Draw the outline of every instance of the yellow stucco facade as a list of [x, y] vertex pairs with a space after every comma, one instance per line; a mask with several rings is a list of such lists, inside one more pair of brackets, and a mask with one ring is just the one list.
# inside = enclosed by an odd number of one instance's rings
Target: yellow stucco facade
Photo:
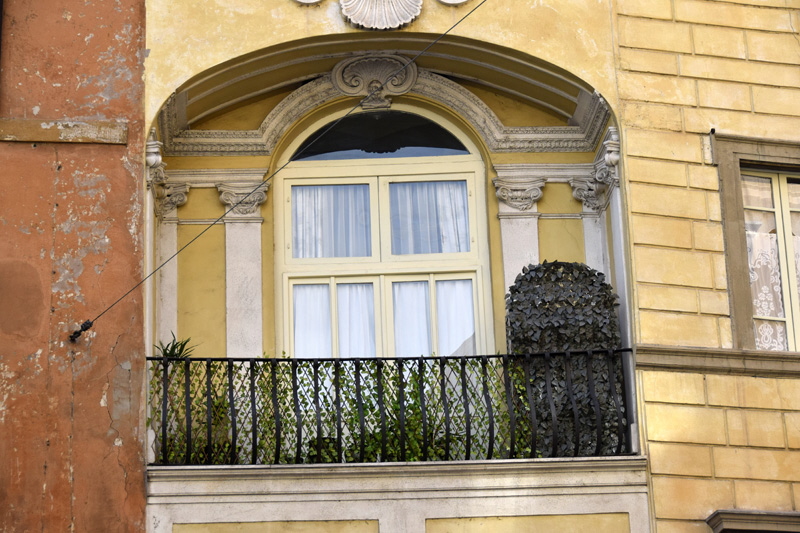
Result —
[[[618, 222], [608, 210], [599, 221], [610, 279], [624, 301], [635, 380], [637, 456], [647, 459], [645, 526], [653, 533], [710, 533], [706, 519], [719, 510], [800, 512], [800, 355], [789, 351], [770, 352], [741, 344], [739, 330], [752, 327], [752, 318], [734, 311], [734, 271], [747, 268], [732, 258], [726, 239], [735, 217], [724, 197], [739, 194], [721, 171], [717, 137], [745, 138], [797, 148], [800, 141], [800, 1], [796, 0], [559, 0], [471, 0], [455, 6], [439, 0], [424, 0], [419, 16], [402, 28], [379, 32], [356, 28], [345, 20], [337, 0], [214, 0], [201, 5], [189, 0], [147, 0], [146, 122], [164, 133], [158, 116], [172, 94], [185, 92], [184, 123], [199, 131], [237, 131], [269, 128], [264, 119], [317, 74], [330, 71], [343, 58], [366, 52], [401, 53], [410, 58], [447, 30], [450, 34], [418, 59], [419, 67], [448, 78], [485, 105], [508, 128], [551, 128], [572, 125], [564, 110], [574, 112], [577, 100], [549, 107], [535, 103], [538, 77], [526, 70], [530, 65], [550, 69], [558, 80], [541, 91], [557, 94], [561, 83], [601, 95], [611, 113], [603, 128], [615, 127], [619, 136]], [[485, 317], [490, 353], [505, 350], [504, 300], [507, 284], [503, 204], [492, 181], [507, 167], [530, 165], [592, 165], [603, 139], [589, 150], [494, 149], [476, 123], [431, 97], [408, 94], [393, 101], [447, 120], [453, 131], [468, 141], [484, 165], [482, 192], [487, 255], [479, 267], [488, 271]], [[177, 324], [179, 337], [191, 337], [199, 356], [232, 356], [226, 350], [226, 253], [224, 224], [217, 225], [178, 259]], [[505, 509], [503, 516], [462, 516], [428, 520], [428, 533], [508, 531], [644, 531], [632, 512], [593, 503], [590, 509], [549, 516]], [[297, 140], [312, 133], [308, 126], [357, 102], [339, 97], [292, 120], [269, 153], [166, 153], [167, 173], [250, 170], [272, 180], [281, 180], [280, 169]], [[566, 178], [546, 185], [538, 205], [538, 259], [587, 262], [594, 252], [583, 215], [587, 212]], [[276, 265], [275, 201], [272, 184], [259, 208], [262, 297], [262, 353], [270, 356], [287, 350], [275, 325], [282, 279]], [[204, 227], [191, 221], [216, 219], [226, 211], [212, 178], [202, 186], [192, 185], [185, 203], [176, 209], [178, 247], [186, 243]], [[378, 531], [374, 521], [357, 527], [279, 522], [269, 526], [175, 525], [173, 531]], [[238, 84], [255, 69], [264, 69], [274, 86], [264, 94]], [[481, 63], [490, 51], [508, 62], [497, 66], [498, 82], [487, 78]], [[787, 156], [774, 164], [800, 173], [800, 160]], [[448, 58], [460, 59], [449, 71]]]

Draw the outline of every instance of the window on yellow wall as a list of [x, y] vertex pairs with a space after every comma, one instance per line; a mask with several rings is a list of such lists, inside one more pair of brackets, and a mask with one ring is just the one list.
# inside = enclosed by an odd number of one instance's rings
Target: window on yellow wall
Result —
[[746, 245], [753, 310], [753, 322], [756, 348], [767, 350], [796, 350], [800, 341], [800, 294], [798, 288], [800, 277], [800, 175], [777, 172], [764, 172], [742, 169], [741, 178]]
[[791, 142], [746, 138], [716, 133], [712, 135], [713, 157], [720, 177], [720, 194], [723, 211], [728, 290], [732, 327], [733, 348], [771, 350], [800, 350], [800, 316], [798, 309], [797, 249], [795, 235], [800, 235], [797, 229], [797, 193], [800, 174], [800, 146]]
[[[336, 156], [322, 164], [314, 161], [295, 162], [287, 168], [280, 186], [284, 205], [282, 238], [284, 344], [295, 357], [355, 357], [445, 355], [470, 355], [488, 348], [487, 319], [488, 284], [487, 244], [478, 237], [485, 232], [485, 207], [477, 200], [482, 166], [450, 133], [434, 123], [436, 131], [424, 135], [424, 119], [401, 117], [398, 130], [412, 123], [415, 136], [395, 132], [389, 141], [372, 143], [381, 147], [381, 158], [339, 159], [340, 153], [349, 151], [350, 136], [338, 134], [345, 141], [329, 143], [326, 149]], [[466, 155], [452, 155], [457, 142]], [[404, 145], [427, 144], [434, 146], [414, 146], [411, 152], [404, 151]], [[439, 155], [418, 156], [420, 147], [424, 153]]]

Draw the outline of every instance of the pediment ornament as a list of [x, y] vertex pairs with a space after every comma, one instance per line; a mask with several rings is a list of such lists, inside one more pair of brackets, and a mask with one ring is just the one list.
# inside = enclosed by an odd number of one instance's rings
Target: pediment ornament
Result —
[[368, 29], [380, 30], [397, 29], [411, 22], [420, 14], [422, 6], [422, 0], [340, 0], [342, 12], [346, 19], [357, 26]]
[[[341, 12], [349, 22], [360, 28], [374, 30], [387, 30], [398, 29], [408, 24], [417, 18], [421, 12], [423, 0], [340, 0]], [[445, 5], [456, 6], [464, 3], [468, 0], [438, 0]], [[295, 0], [299, 3], [307, 5], [318, 3], [322, 0]]]
[[407, 58], [397, 55], [378, 55], [374, 56], [363, 56], [347, 59], [338, 63], [331, 72], [331, 81], [335, 88], [347, 95], [365, 97], [361, 104], [363, 109], [371, 109], [388, 108], [392, 104], [389, 95], [401, 95], [406, 93], [413, 87], [417, 80], [417, 66]]

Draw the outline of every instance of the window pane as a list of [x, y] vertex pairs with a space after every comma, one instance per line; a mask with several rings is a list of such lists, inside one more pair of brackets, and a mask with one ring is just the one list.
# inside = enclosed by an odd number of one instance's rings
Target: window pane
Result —
[[744, 206], [751, 207], [756, 207], [771, 208], [774, 206], [772, 192], [772, 179], [752, 176], [742, 175], [742, 185]]
[[788, 193], [789, 205], [791, 209], [800, 209], [800, 182], [796, 179], [788, 179], [787, 183], [788, 187]]
[[465, 181], [390, 183], [391, 232], [392, 236], [392, 254], [414, 254], [466, 252], [470, 250], [469, 220], [467, 202], [467, 187]]
[[309, 285], [294, 285], [293, 290], [294, 314], [294, 356], [302, 358], [330, 358], [332, 345], [329, 286], [321, 284], [313, 284]]
[[475, 355], [475, 333], [473, 309], [472, 280], [467, 280], [436, 281], [436, 291], [439, 355], [452, 356]]
[[749, 264], [749, 270], [754, 311], [754, 316], [784, 317], [782, 286], [779, 258], [779, 253], [774, 214], [770, 213], [754, 211], [745, 211], [746, 241]]
[[412, 157], [457, 155], [469, 153], [462, 143], [451, 133], [436, 123], [415, 114], [395, 111], [376, 111], [350, 115], [325, 126], [308, 138], [293, 156], [291, 160], [339, 160], [343, 159]]
[[373, 283], [354, 283], [352, 284], [337, 284], [338, 331], [339, 357], [375, 357], [376, 354]]
[[755, 333], [756, 349], [763, 350], [788, 350], [786, 327], [785, 323], [773, 321], [755, 320]]
[[356, 184], [354, 185], [292, 186], [292, 235], [293, 257], [300, 258], [343, 257], [360, 257], [371, 256], [371, 241], [369, 184]]
[[395, 355], [399, 357], [410, 357], [431, 355], [429, 297], [427, 281], [419, 282], [392, 282], [394, 323]]

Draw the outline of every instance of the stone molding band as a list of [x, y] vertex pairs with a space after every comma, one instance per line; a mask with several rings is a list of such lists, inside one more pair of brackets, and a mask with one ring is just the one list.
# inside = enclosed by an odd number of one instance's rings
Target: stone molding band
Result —
[[[335, 100], [366, 95], [365, 87], [376, 87], [375, 81], [395, 72], [411, 59], [393, 54], [368, 54], [342, 60], [331, 72], [305, 84], [284, 98], [267, 116], [258, 129], [237, 131], [221, 130], [189, 130], [181, 126], [178, 97], [174, 96], [169, 99], [159, 117], [164, 146], [164, 154], [174, 156], [271, 155], [278, 141], [295, 122], [313, 110]], [[464, 118], [477, 130], [490, 150], [494, 152], [590, 152], [595, 150], [610, 115], [610, 108], [600, 95], [583, 92], [579, 100], [579, 111], [572, 122], [576, 125], [544, 127], [510, 127], [503, 125], [494, 112], [479, 98], [458, 84], [425, 69], [418, 69], [415, 76], [407, 67], [402, 80], [385, 85], [376, 99], [370, 98], [363, 106], [369, 108], [390, 106], [387, 95], [406, 94], [419, 96], [445, 105]]]

